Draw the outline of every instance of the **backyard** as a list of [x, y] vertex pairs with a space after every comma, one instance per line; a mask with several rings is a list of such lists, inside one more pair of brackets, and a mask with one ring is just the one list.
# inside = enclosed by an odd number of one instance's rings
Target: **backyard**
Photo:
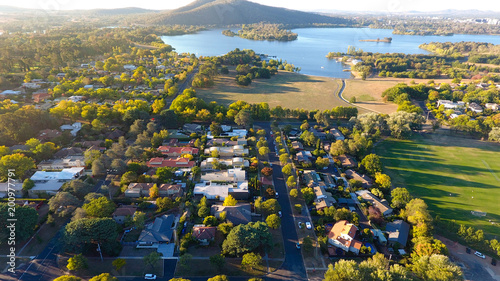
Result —
[[410, 140], [399, 140], [390, 138], [378, 145], [375, 149], [376, 153], [381, 156], [385, 171], [391, 176], [394, 187], [406, 187], [414, 197], [418, 197], [424, 199], [433, 215], [439, 215], [442, 219], [453, 220], [460, 224], [482, 229], [490, 237], [500, 235], [500, 212], [498, 200], [500, 193], [500, 164], [497, 160], [500, 152], [500, 148], [498, 144], [440, 134], [430, 134], [423, 136], [417, 136]]

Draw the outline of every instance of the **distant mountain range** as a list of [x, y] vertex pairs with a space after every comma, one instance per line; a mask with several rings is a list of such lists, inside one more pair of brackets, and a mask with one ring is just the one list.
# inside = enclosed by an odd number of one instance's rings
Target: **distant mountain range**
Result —
[[303, 25], [317, 23], [342, 24], [349, 24], [350, 20], [342, 18], [281, 8], [267, 6], [243, 0], [197, 0], [183, 7], [174, 10], [163, 12], [153, 15], [149, 15], [145, 20], [146, 23], [155, 24], [171, 24], [194, 25], [221, 25], [248, 24], [261, 22], [278, 23], [293, 25]]

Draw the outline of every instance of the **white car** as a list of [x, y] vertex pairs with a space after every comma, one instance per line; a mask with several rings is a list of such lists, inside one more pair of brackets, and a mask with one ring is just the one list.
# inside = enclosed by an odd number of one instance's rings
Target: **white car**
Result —
[[280, 217], [282, 217], [282, 212], [280, 210], [278, 213], [279, 218]]
[[485, 255], [477, 251], [476, 250], [475, 255], [483, 259], [485, 259]]
[[310, 229], [308, 230], [312, 229], [312, 224], [310, 222], [306, 222], [305, 224], [307, 229]]
[[144, 279], [147, 280], [156, 280], [157, 276], [153, 274], [145, 274]]

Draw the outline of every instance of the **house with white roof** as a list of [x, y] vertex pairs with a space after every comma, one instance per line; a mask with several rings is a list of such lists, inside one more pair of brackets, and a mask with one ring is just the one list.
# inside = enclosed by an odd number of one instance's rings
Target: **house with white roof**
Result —
[[18, 95], [22, 94], [22, 92], [18, 90], [6, 90], [0, 93], [0, 95], [6, 96], [9, 95]]
[[129, 64], [127, 64], [123, 66], [124, 69], [128, 71], [132, 71], [136, 69], [137, 67], [135, 65]]
[[244, 148], [244, 146], [242, 145], [234, 145], [236, 146], [228, 147], [211, 147], [204, 150], [205, 155], [206, 154], [210, 154], [215, 151], [217, 151], [221, 157], [242, 156], [248, 155], [249, 151], [248, 149]]
[[455, 102], [453, 102], [449, 100], [438, 100], [437, 105], [437, 107], [441, 107], [439, 106], [443, 105], [445, 109], [456, 109], [465, 107], [465, 102], [461, 101]]
[[55, 172], [37, 171], [30, 179], [36, 184], [29, 192], [30, 197], [37, 197], [38, 194], [42, 193], [46, 193], [50, 195], [54, 195], [57, 193], [64, 183], [78, 178], [82, 175], [84, 171], [84, 167], [77, 167], [73, 168], [65, 169], [59, 172]]
[[213, 164], [216, 160], [217, 161], [221, 164], [226, 166], [239, 167], [249, 167], [249, 161], [244, 159], [243, 157], [236, 157], [229, 159], [221, 159], [210, 157], [200, 163], [200, 168], [203, 170], [209, 170], [213, 169]]
[[248, 185], [248, 181], [243, 181], [236, 182], [228, 183], [230, 182], [208, 181], [204, 181], [195, 185], [193, 193], [194, 195], [205, 196], [207, 199], [224, 201], [228, 195], [232, 195], [235, 199], [240, 200], [244, 200], [248, 199], [249, 194]]
[[[13, 196], [17, 198], [22, 197], [22, 185], [23, 185], [20, 181], [16, 180], [11, 180], [9, 181], [4, 183], [0, 183], [0, 198], [10, 197], [13, 195]], [[11, 194], [8, 193], [12, 193], [12, 195]]]
[[76, 122], [70, 125], [61, 125], [60, 128], [62, 131], [69, 130], [71, 135], [74, 136], [76, 136], [79, 131], [81, 130], [82, 126], [83, 125], [79, 122]]

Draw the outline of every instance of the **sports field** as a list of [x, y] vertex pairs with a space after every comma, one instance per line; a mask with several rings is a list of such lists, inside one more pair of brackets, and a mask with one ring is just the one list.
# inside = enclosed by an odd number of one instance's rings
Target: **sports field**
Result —
[[[231, 68], [229, 75], [221, 75], [216, 78], [214, 87], [203, 89], [196, 89], [197, 95], [207, 102], [214, 101], [227, 105], [239, 100], [254, 103], [267, 102], [271, 108], [280, 105], [286, 108], [294, 109], [301, 108], [309, 110], [317, 109], [322, 110], [331, 109], [337, 106], [351, 106], [338, 98], [337, 94], [340, 88], [341, 82], [339, 79], [325, 77], [311, 76], [283, 71], [281, 71], [270, 79], [254, 79], [249, 86], [238, 86], [235, 81], [236, 72]], [[360, 109], [360, 113], [367, 111]]]
[[[488, 234], [500, 236], [500, 160], [500, 145], [481, 141], [436, 134], [432, 134], [424, 137], [420, 136], [416, 137], [412, 140], [401, 140], [389, 139], [379, 144], [375, 149], [376, 153], [381, 156], [386, 172], [391, 176], [394, 187], [407, 187], [413, 196], [424, 199], [433, 215], [439, 215], [442, 219], [454, 220], [458, 223], [482, 229]], [[475, 212], [474, 216], [471, 211]]]

